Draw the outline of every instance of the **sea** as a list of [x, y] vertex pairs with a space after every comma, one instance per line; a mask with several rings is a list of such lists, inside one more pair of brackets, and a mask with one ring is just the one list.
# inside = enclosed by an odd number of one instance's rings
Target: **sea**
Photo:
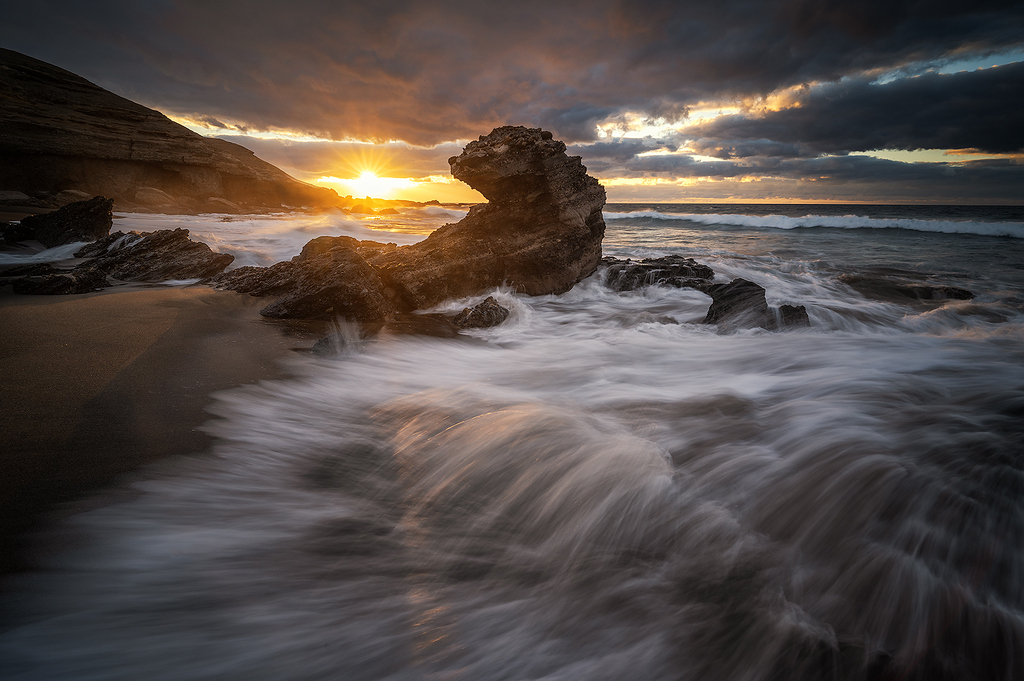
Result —
[[[12, 625], [0, 634], [0, 678], [36, 680], [603, 680], [1022, 679], [1024, 663], [1024, 207], [956, 206], [608, 204], [604, 254], [632, 260], [677, 253], [713, 267], [718, 282], [741, 277], [764, 286], [769, 305], [805, 305], [811, 326], [779, 332], [702, 324], [711, 298], [695, 290], [653, 286], [623, 293], [606, 287], [603, 268], [564, 294], [529, 297], [501, 288], [430, 310], [450, 314], [491, 294], [512, 312], [505, 324], [452, 339], [405, 335], [365, 337], [357, 325], [336, 320], [341, 341], [329, 357], [297, 353], [287, 360], [289, 377], [218, 393], [205, 428], [216, 440], [209, 454], [167, 460], [138, 475], [106, 503], [89, 505], [63, 521], [64, 547], [42, 557], [45, 569], [9, 578]], [[115, 230], [183, 227], [242, 265], [266, 265], [296, 255], [307, 240], [326, 233], [410, 245], [465, 210], [428, 206], [388, 216], [317, 215], [211, 216], [117, 215]], [[907, 300], [861, 293], [847, 284], [851, 276], [968, 289], [972, 300]]]

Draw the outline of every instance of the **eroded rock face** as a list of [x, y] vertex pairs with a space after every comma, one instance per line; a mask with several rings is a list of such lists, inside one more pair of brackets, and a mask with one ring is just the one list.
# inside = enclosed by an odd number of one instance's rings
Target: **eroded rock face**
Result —
[[223, 271], [234, 259], [233, 255], [214, 253], [205, 243], [192, 241], [186, 228], [141, 234], [134, 233], [124, 234], [119, 232], [86, 247], [75, 253], [80, 257], [91, 256], [95, 258], [74, 270], [92, 270], [122, 281], [163, 281], [211, 277]]
[[48, 248], [81, 241], [95, 241], [108, 235], [112, 225], [112, 214], [113, 200], [98, 196], [87, 200], [70, 203], [53, 212], [29, 216], [21, 220], [20, 240], [34, 239]]
[[646, 286], [658, 284], [678, 288], [693, 288], [703, 291], [711, 284], [714, 274], [712, 269], [689, 258], [677, 255], [669, 255], [664, 257], [644, 259], [637, 261], [606, 257], [601, 262], [608, 267], [605, 284], [613, 291], [631, 291]]
[[565, 145], [539, 129], [504, 126], [469, 144], [461, 155], [449, 159], [453, 175], [488, 197], [489, 204], [474, 207], [462, 221], [439, 228], [422, 242], [371, 258], [370, 262], [388, 287], [394, 290], [401, 306], [408, 310], [429, 307], [452, 297], [466, 297], [503, 284], [530, 295], [562, 293], [593, 272], [600, 262], [605, 226], [601, 210], [605, 202], [605, 191], [595, 178], [588, 176], [580, 158], [565, 155]]

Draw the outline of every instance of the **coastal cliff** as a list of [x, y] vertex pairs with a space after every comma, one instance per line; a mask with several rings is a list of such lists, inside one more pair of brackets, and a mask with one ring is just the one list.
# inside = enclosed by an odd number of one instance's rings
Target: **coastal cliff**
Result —
[[0, 192], [11, 200], [23, 195], [32, 205], [53, 206], [94, 195], [114, 197], [116, 209], [156, 208], [172, 212], [258, 210], [279, 209], [283, 207], [325, 207], [339, 205], [343, 200], [332, 190], [302, 183], [235, 143], [203, 137], [174, 122], [161, 113], [114, 94], [70, 72], [11, 50], [0, 49]]

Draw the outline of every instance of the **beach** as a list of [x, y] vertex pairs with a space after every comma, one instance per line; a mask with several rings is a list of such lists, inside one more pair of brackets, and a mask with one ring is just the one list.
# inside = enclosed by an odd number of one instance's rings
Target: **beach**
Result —
[[258, 314], [260, 301], [248, 296], [201, 287], [154, 287], [133, 285], [77, 296], [17, 296], [4, 288], [0, 294], [0, 383], [5, 405], [0, 430], [4, 484], [0, 490], [3, 571], [14, 571], [30, 566], [18, 534], [38, 524], [40, 511], [61, 512], [55, 504], [82, 499], [88, 492], [146, 464], [166, 456], [201, 454], [209, 448], [211, 438], [198, 428], [211, 417], [206, 411], [212, 392], [287, 375], [281, 363], [295, 347], [309, 347], [315, 339], [264, 321]]

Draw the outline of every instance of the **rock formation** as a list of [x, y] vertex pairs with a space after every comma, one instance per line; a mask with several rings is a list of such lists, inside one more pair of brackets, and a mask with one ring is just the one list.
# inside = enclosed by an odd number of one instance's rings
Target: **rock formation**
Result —
[[839, 281], [849, 286], [866, 297], [886, 302], [907, 303], [973, 299], [974, 295], [971, 291], [950, 285], [926, 283], [918, 272], [888, 271], [877, 273], [845, 274], [838, 277]]
[[162, 114], [111, 93], [70, 72], [10, 50], [0, 49], [0, 182], [0, 190], [14, 198], [19, 195], [43, 200], [39, 205], [61, 205], [69, 190], [79, 199], [94, 195], [113, 196], [119, 209], [150, 206], [177, 212], [199, 210], [223, 212], [233, 205], [250, 210], [279, 209], [283, 206], [337, 206], [342, 202], [335, 192], [296, 180], [243, 147], [227, 141], [202, 137], [175, 123]]
[[550, 132], [506, 125], [468, 144], [461, 155], [449, 159], [453, 176], [467, 183], [490, 200], [488, 204], [475, 206], [462, 221], [441, 227], [422, 242], [380, 256], [371, 261], [388, 287], [395, 292], [397, 306], [406, 309], [428, 308], [446, 299], [464, 297], [504, 284], [520, 292], [535, 295], [564, 292], [598, 268], [605, 226], [601, 210], [605, 202], [605, 190], [594, 177], [588, 176], [580, 158], [566, 156], [563, 142], [553, 140]]
[[242, 268], [213, 279], [214, 285], [254, 295], [283, 296], [260, 313], [276, 317], [327, 317], [340, 315], [361, 321], [376, 321], [437, 304], [447, 299], [467, 297], [504, 284], [531, 295], [562, 293], [595, 270], [600, 262], [604, 223], [601, 212], [605, 199], [604, 188], [588, 174], [579, 157], [567, 157], [564, 144], [540, 129], [505, 126], [469, 144], [461, 156], [450, 158], [453, 174], [484, 194], [491, 203], [474, 207], [460, 223], [444, 225], [418, 244], [403, 247], [342, 237], [320, 237], [309, 242], [295, 259], [266, 268]]
[[15, 241], [35, 240], [48, 248], [76, 242], [92, 242], [108, 236], [112, 225], [112, 212], [113, 200], [98, 196], [88, 200], [71, 203], [53, 212], [29, 216], [21, 220], [19, 225], [4, 231], [4, 240]]

